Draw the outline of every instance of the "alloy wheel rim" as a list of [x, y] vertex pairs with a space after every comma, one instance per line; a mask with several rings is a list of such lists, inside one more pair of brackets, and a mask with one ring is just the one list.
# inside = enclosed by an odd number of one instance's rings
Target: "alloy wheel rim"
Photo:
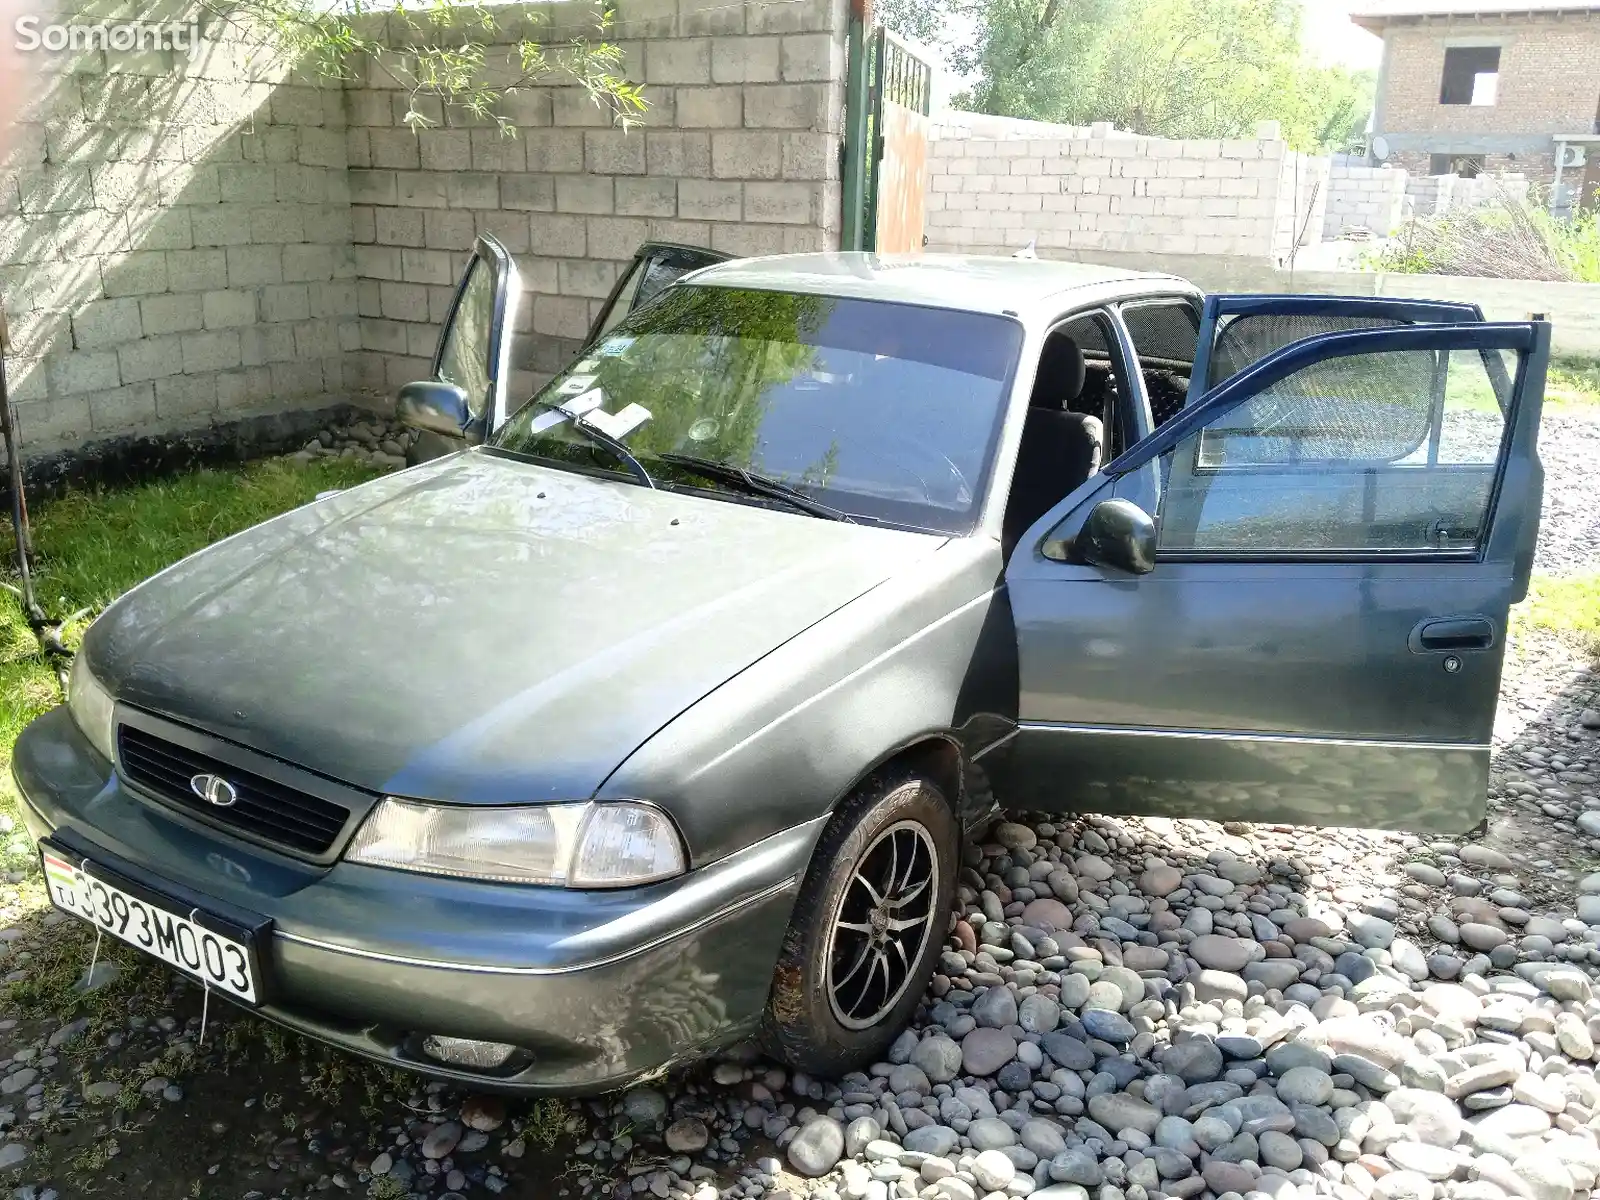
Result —
[[911, 982], [913, 970], [932, 933], [939, 882], [939, 860], [930, 834], [921, 823], [906, 819], [883, 830], [860, 857], [833, 913], [827, 953], [827, 989], [833, 1016], [845, 1028], [856, 1030], [872, 1027], [899, 1003]]

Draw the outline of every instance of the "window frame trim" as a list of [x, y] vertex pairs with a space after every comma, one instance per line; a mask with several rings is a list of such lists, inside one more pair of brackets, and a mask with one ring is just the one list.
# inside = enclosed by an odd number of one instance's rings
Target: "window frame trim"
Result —
[[[1399, 350], [1514, 350], [1519, 356], [1508, 407], [1503, 414], [1504, 431], [1477, 544], [1473, 549], [1368, 548], [1357, 550], [1157, 550], [1156, 562], [1442, 562], [1483, 562], [1487, 550], [1522, 407], [1524, 386], [1539, 337], [1539, 322], [1409, 325], [1373, 330], [1344, 331], [1317, 335], [1283, 347], [1218, 385], [1190, 407], [1102, 469], [1102, 476], [1111, 484], [1158, 459], [1259, 392], [1310, 365], [1331, 358]], [[1158, 528], [1169, 493], [1170, 460], [1156, 465], [1159, 482], [1156, 516]]]

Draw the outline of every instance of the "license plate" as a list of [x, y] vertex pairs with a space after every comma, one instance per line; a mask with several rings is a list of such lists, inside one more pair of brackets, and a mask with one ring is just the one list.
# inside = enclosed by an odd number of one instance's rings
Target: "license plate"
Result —
[[250, 944], [209, 929], [198, 921], [199, 914], [189, 917], [135, 895], [94, 874], [92, 864], [74, 864], [47, 849], [40, 852], [49, 896], [57, 907], [84, 920], [234, 998], [253, 1004], [257, 1001], [256, 974]]

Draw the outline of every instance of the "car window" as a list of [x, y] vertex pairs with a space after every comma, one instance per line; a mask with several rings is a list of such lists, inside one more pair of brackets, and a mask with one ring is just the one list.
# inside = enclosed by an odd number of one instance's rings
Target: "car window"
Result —
[[[814, 498], [857, 517], [948, 532], [969, 531], [987, 485], [1008, 387], [1020, 351], [1022, 328], [1010, 318], [892, 303], [758, 290], [687, 285], [673, 288], [633, 314], [548, 385], [538, 398], [614, 414], [632, 406], [636, 427], [624, 432], [627, 445], [659, 481], [700, 487], [704, 479], [659, 458], [664, 454], [689, 454], [735, 465], [798, 487]], [[557, 414], [530, 404], [510, 420], [494, 442], [503, 449], [591, 469], [614, 470], [616, 462]]]
[[1158, 428], [1180, 412], [1188, 393], [1197, 345], [1199, 317], [1194, 305], [1185, 300], [1169, 300], [1123, 306], [1121, 315], [1138, 359], [1139, 369], [1150, 405], [1152, 426]]
[[1363, 316], [1334, 313], [1267, 312], [1263, 313], [1226, 314], [1218, 324], [1209, 374], [1208, 388], [1217, 386], [1270, 354], [1299, 340], [1323, 334], [1392, 327], [1407, 323], [1401, 317]]
[[489, 346], [494, 297], [493, 273], [482, 259], [473, 257], [441, 350], [438, 371], [439, 378], [463, 388], [473, 415], [481, 415], [489, 392]]
[[1496, 470], [1506, 432], [1506, 379], [1515, 375], [1514, 365], [1492, 374], [1483, 352], [1406, 350], [1321, 359], [1260, 391], [1185, 440], [1168, 456], [1169, 485], [1162, 501], [1159, 542], [1161, 550], [1237, 554], [1461, 551], [1475, 549], [1487, 524]]

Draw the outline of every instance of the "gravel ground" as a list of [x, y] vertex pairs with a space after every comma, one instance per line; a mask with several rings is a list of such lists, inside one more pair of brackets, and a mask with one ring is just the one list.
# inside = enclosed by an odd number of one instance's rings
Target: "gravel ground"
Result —
[[[811, 1080], [737, 1054], [664, 1084], [593, 1101], [508, 1104], [368, 1068], [231, 1013], [202, 1013], [198, 990], [117, 951], [81, 979], [93, 942], [83, 929], [40, 912], [36, 880], [16, 877], [0, 893], [0, 957], [12, 987], [0, 1033], [0, 1173], [24, 1199], [89, 1194], [261, 1198], [345, 1192], [376, 1197], [651, 1195], [666, 1200], [774, 1197], [821, 1200], [1151, 1200], [1155, 1197], [1330, 1196], [1346, 1200], [1583, 1200], [1600, 1177], [1600, 995], [1600, 683], [1591, 664], [1557, 640], [1532, 634], [1509, 657], [1497, 729], [1488, 833], [1480, 839], [1432, 840], [1366, 831], [1009, 814], [966, 849], [957, 909], [930, 993], [884, 1061], [837, 1082]], [[1600, 425], [1552, 417], [1545, 437], [1547, 515], [1540, 564], [1566, 572], [1600, 563], [1582, 478], [1600, 447]]]
[[1540, 539], [1535, 564], [1540, 571], [1562, 573], [1594, 567], [1600, 550], [1600, 505], [1595, 504], [1594, 472], [1600, 460], [1600, 421], [1594, 413], [1574, 415], [1545, 413], [1541, 419], [1540, 454], [1546, 477]]

